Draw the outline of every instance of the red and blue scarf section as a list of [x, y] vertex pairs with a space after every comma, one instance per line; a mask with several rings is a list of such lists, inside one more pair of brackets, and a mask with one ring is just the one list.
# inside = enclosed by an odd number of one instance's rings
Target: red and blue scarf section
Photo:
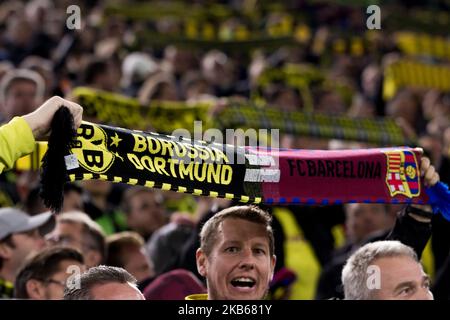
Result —
[[199, 196], [219, 197], [250, 204], [287, 205], [326, 205], [350, 203], [383, 203], [430, 204], [435, 212], [439, 212], [450, 220], [450, 199], [448, 186], [441, 182], [432, 187], [425, 187], [419, 170], [422, 149], [405, 147], [349, 150], [293, 150], [246, 148], [189, 139], [84, 122], [77, 130], [70, 130], [73, 121], [67, 113], [61, 117], [61, 112], [54, 118], [47, 153], [44, 157], [42, 176], [42, 194], [45, 204], [55, 211], [60, 210], [63, 199], [63, 184], [68, 181], [96, 179], [187, 193]]

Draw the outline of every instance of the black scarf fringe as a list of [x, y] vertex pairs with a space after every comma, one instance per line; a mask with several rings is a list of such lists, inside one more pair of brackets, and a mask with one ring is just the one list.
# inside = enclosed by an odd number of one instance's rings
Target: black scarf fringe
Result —
[[62, 106], [59, 110], [56, 111], [51, 123], [51, 132], [48, 143], [48, 149], [42, 160], [41, 183], [41, 191], [40, 195], [44, 202], [45, 206], [55, 213], [60, 212], [63, 204], [64, 196], [63, 191], [65, 182], [67, 181], [67, 172], [65, 162], [65, 156], [70, 154], [69, 150], [75, 145], [76, 137], [77, 134], [75, 129], [74, 120], [72, 115], [67, 107]]

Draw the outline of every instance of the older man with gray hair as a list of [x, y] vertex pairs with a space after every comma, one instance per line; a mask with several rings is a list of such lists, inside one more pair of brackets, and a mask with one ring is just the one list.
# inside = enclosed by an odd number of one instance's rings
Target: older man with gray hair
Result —
[[346, 263], [342, 272], [342, 280], [346, 300], [432, 300], [433, 296], [430, 290], [430, 282], [429, 277], [425, 274], [414, 250], [398, 241], [377, 241], [363, 246], [350, 256]]

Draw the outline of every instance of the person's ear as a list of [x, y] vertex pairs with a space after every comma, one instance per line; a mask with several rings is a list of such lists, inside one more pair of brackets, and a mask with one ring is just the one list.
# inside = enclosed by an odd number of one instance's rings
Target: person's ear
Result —
[[45, 295], [45, 289], [41, 281], [35, 280], [36, 279], [31, 279], [26, 282], [26, 291], [29, 298], [29, 299], [38, 300], [43, 300], [46, 298]]
[[276, 255], [272, 255], [270, 265], [271, 263], [271, 276], [270, 281], [274, 280], [273, 279], [275, 266], [276, 264]]
[[207, 275], [207, 258], [205, 254], [201, 248], [198, 248], [196, 252], [196, 259], [197, 269], [200, 275], [201, 275], [204, 277], [208, 276]]
[[0, 245], [0, 257], [4, 259], [10, 259], [12, 255], [12, 248], [10, 246], [3, 242], [1, 242]]

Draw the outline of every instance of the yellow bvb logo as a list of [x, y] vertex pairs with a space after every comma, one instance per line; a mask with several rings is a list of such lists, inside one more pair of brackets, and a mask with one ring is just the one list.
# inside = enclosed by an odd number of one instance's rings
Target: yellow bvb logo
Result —
[[107, 136], [103, 129], [97, 126], [84, 121], [77, 131], [77, 147], [72, 148], [71, 152], [76, 155], [79, 163], [83, 168], [91, 172], [99, 174], [107, 171], [114, 162], [115, 156], [107, 147]]

